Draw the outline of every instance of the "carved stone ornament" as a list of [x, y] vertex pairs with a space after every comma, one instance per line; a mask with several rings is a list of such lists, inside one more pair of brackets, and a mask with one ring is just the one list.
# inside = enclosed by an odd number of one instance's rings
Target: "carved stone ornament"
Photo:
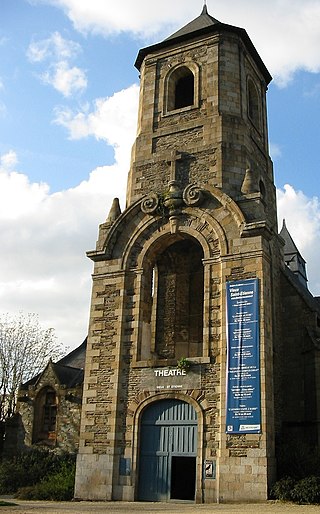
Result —
[[141, 203], [141, 210], [146, 214], [154, 214], [157, 210], [159, 207], [160, 202], [160, 198], [158, 194], [154, 193], [151, 193], [148, 197], [144, 198]]
[[201, 188], [194, 184], [190, 184], [184, 189], [183, 194], [183, 199], [186, 205], [189, 206], [197, 206], [201, 204], [203, 202], [204, 198], [204, 192]]
[[163, 212], [167, 214], [170, 217], [177, 216], [181, 213], [181, 209], [185, 206], [190, 207], [195, 207], [200, 205], [204, 201], [205, 195], [204, 190], [194, 184], [190, 184], [182, 191], [177, 181], [173, 180], [168, 182], [168, 191], [162, 195], [155, 193], [151, 193], [141, 201], [141, 210], [146, 214], [155, 214], [159, 213], [159, 208], [162, 207]]
[[180, 214], [183, 203], [182, 192], [177, 181], [173, 180], [169, 182], [169, 190], [164, 196], [163, 202], [164, 206], [168, 211], [170, 216], [175, 216]]

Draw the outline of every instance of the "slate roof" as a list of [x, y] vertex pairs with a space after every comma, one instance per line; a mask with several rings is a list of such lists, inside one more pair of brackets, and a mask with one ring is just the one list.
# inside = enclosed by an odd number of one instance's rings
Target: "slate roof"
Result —
[[222, 23], [210, 15], [208, 14], [206, 5], [204, 5], [202, 12], [199, 16], [171, 35], [161, 42], [144, 48], [139, 51], [135, 64], [135, 66], [139, 71], [144, 59], [148, 54], [167, 48], [171, 47], [177, 44], [183, 44], [184, 42], [197, 37], [222, 32], [229, 32], [238, 34], [245, 43], [252, 56], [265, 78], [267, 84], [272, 80], [271, 76], [254, 46], [247, 33], [244, 29], [230, 25]]
[[290, 270], [289, 266], [285, 266], [281, 271], [287, 279], [297, 291], [299, 295], [304, 301], [312, 311], [317, 312], [320, 316], [320, 304], [319, 297], [314, 297], [310, 292], [301, 282], [296, 274]]
[[209, 27], [215, 24], [220, 22], [207, 13], [207, 5], [204, 5], [201, 15], [196, 18], [164, 40], [167, 41], [173, 39], [177, 37], [189, 35], [193, 32], [195, 32], [204, 28]]
[[75, 368], [68, 366], [66, 366], [50, 361], [48, 365], [46, 366], [42, 372], [33, 377], [25, 383], [21, 385], [21, 389], [28, 389], [28, 387], [32, 385], [36, 385], [49, 365], [51, 364], [56, 375], [60, 383], [68, 388], [72, 388], [83, 383], [84, 375], [84, 370], [80, 368]]
[[286, 226], [285, 220], [283, 220], [283, 224], [282, 228], [280, 232], [280, 236], [284, 239], [285, 243], [284, 250], [285, 255], [291, 255], [299, 253], [302, 259], [304, 260], [301, 255], [288, 230]]
[[79, 368], [73, 368], [69, 366], [64, 366], [57, 363], [53, 363], [53, 367], [59, 381], [61, 385], [65, 385], [66, 387], [70, 388], [74, 387], [83, 383], [84, 375], [84, 370]]
[[284, 219], [283, 224], [280, 234], [284, 241], [284, 260], [287, 266], [298, 278], [303, 285], [307, 288], [307, 282], [306, 263], [299, 251], [292, 238], [287, 228]]
[[87, 337], [86, 337], [82, 344], [69, 353], [58, 361], [57, 360], [57, 364], [74, 367], [80, 368], [84, 368], [87, 343]]
[[60, 383], [68, 388], [72, 388], [83, 383], [85, 358], [87, 343], [87, 337], [81, 345], [69, 353], [64, 357], [55, 363], [51, 361], [49, 363], [42, 372], [36, 375], [23, 384], [21, 385], [21, 389], [26, 389], [31, 385], [36, 385], [46, 369], [48, 365], [51, 365]]

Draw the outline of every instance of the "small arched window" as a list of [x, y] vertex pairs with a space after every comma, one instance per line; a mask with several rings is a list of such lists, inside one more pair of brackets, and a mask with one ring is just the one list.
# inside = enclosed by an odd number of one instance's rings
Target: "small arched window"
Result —
[[193, 72], [186, 66], [179, 66], [171, 75], [169, 79], [167, 93], [167, 111], [170, 111], [187, 107], [195, 104], [195, 81]]
[[248, 115], [250, 119], [255, 126], [255, 127], [259, 129], [260, 127], [260, 118], [259, 97], [258, 92], [256, 87], [252, 79], [248, 79]]
[[56, 430], [57, 408], [57, 398], [55, 390], [49, 386], [40, 391], [36, 399], [35, 406], [34, 419], [33, 442], [43, 442], [47, 444], [54, 444], [56, 440]]

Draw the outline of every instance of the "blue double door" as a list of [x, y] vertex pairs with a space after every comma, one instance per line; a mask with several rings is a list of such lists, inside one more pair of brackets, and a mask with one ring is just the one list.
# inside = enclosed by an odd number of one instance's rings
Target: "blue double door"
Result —
[[176, 499], [193, 501], [195, 497], [197, 440], [197, 416], [194, 408], [188, 403], [173, 399], [159, 401], [146, 408], [142, 416], [140, 430], [139, 477], [139, 499], [147, 501], [167, 501]]

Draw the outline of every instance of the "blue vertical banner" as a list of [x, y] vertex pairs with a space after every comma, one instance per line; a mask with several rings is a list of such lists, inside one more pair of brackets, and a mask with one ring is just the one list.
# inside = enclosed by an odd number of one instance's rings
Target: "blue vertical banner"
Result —
[[259, 300], [258, 279], [243, 280], [227, 282], [226, 294], [227, 302], [227, 391], [226, 414], [226, 432], [235, 434], [244, 433], [261, 433], [260, 365], [259, 336]]

